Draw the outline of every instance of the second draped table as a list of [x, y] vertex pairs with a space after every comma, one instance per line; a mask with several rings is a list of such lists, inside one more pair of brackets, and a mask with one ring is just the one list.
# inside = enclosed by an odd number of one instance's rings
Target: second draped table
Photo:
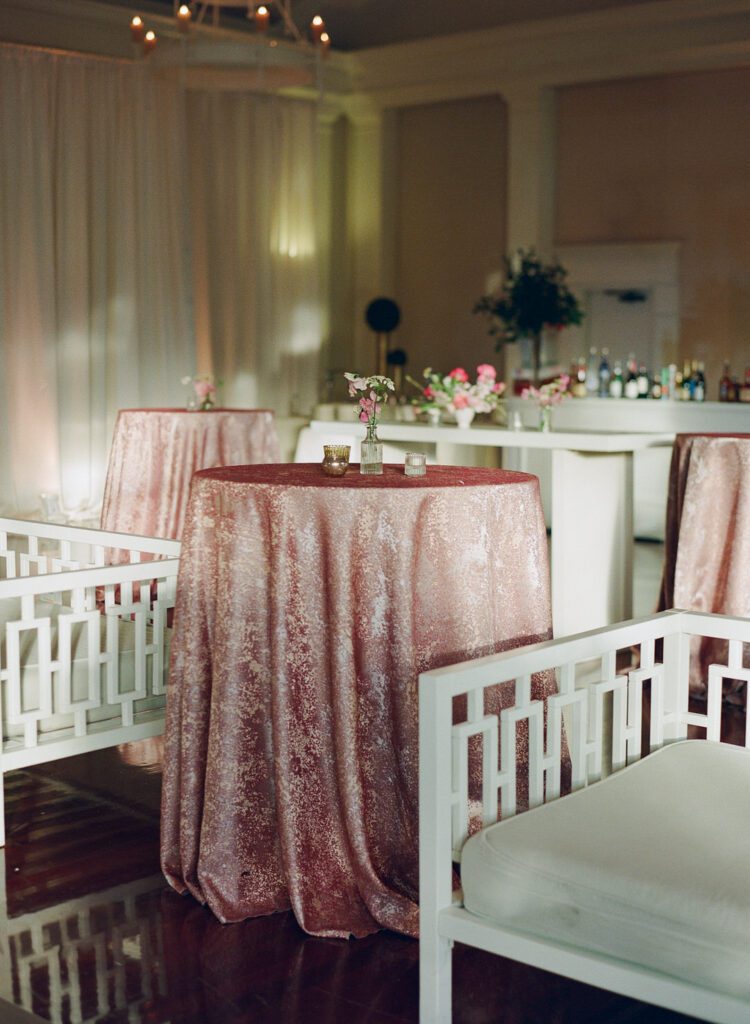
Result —
[[[536, 477], [499, 470], [430, 467], [423, 478], [406, 478], [401, 468], [387, 466], [382, 477], [360, 476], [356, 465], [342, 478], [325, 477], [317, 464], [212, 469], [195, 475], [183, 538], [167, 711], [162, 808], [162, 867], [171, 885], [206, 902], [223, 922], [291, 908], [308, 933], [327, 936], [365, 935], [383, 926], [415, 936], [418, 928], [418, 674], [427, 670], [548, 638], [551, 634], [547, 541]], [[502, 691], [490, 713], [514, 696]], [[552, 685], [536, 681], [537, 694]]]
[[216, 408], [208, 411], [187, 411], [183, 409], [129, 409], [118, 412], [109, 459], [101, 517], [101, 528], [110, 531], [180, 539], [192, 475], [197, 470], [209, 467], [279, 462], [280, 453], [273, 411]]
[[[675, 441], [670, 473], [664, 567], [658, 610], [677, 608], [750, 618], [750, 435], [680, 434]], [[726, 642], [704, 639], [696, 642], [696, 656], [691, 665], [691, 692], [705, 697], [708, 664], [726, 664], [727, 648]], [[745, 704], [747, 684], [744, 679], [725, 684], [725, 697], [732, 703]], [[745, 668], [750, 667], [747, 657]]]

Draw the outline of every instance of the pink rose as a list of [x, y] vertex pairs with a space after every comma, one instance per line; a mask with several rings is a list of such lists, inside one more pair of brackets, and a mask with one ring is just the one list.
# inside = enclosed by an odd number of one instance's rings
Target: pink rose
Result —
[[434, 393], [431, 387], [429, 385], [424, 388], [423, 392], [423, 396], [427, 399], [434, 399]]
[[468, 396], [462, 392], [458, 392], [453, 398], [452, 402], [454, 409], [460, 409], [468, 407], [469, 403]]
[[504, 382], [500, 381], [494, 384], [492, 388], [492, 392], [499, 395], [503, 394], [505, 390], [506, 386]]
[[459, 382], [468, 382], [468, 376], [467, 372], [462, 368], [458, 367], [451, 370], [448, 376]]
[[477, 376], [480, 378], [485, 378], [495, 380], [497, 374], [494, 366], [487, 364], [480, 364], [477, 368]]
[[215, 385], [207, 381], [196, 381], [194, 385], [194, 390], [197, 397], [204, 399], [215, 392]]

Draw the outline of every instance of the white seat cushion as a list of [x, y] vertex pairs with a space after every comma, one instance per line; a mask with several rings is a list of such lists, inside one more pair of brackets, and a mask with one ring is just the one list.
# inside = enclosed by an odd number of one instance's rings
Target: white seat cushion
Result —
[[509, 928], [650, 967], [659, 972], [750, 999], [750, 752], [740, 747], [704, 741], [684, 741], [666, 747], [601, 782], [537, 809], [491, 826], [469, 839], [462, 852], [461, 872], [465, 906], [471, 912]]

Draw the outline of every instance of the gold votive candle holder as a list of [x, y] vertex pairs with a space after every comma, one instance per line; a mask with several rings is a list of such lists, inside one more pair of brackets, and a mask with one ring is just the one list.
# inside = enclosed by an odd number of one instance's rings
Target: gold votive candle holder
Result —
[[321, 467], [325, 474], [331, 476], [342, 476], [348, 471], [351, 446], [342, 444], [329, 444], [323, 446], [324, 456]]

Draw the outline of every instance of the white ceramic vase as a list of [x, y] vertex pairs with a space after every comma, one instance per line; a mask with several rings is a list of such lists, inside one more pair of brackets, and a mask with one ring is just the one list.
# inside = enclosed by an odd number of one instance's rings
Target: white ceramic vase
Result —
[[457, 409], [453, 412], [458, 428], [468, 428], [471, 424], [475, 415], [475, 409], [468, 407], [465, 408]]

